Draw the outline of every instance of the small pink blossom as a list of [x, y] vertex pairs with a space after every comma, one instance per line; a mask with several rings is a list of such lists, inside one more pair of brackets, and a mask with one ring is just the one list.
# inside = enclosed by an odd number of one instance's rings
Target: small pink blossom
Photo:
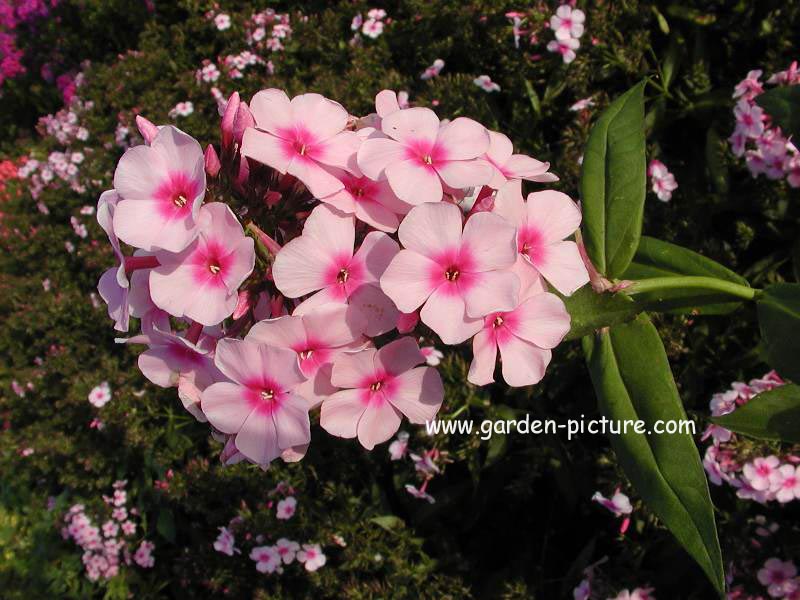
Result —
[[678, 186], [674, 176], [663, 163], [653, 158], [648, 165], [647, 173], [651, 180], [652, 190], [662, 202], [667, 202], [671, 199], [672, 193]]
[[775, 498], [781, 503], [786, 503], [796, 499], [800, 499], [800, 466], [796, 466], [789, 464], [783, 464], [775, 470], [771, 476], [771, 489], [775, 491]]
[[767, 457], [760, 457], [756, 458], [751, 462], [746, 463], [743, 468], [743, 475], [747, 482], [754, 490], [761, 491], [767, 491], [772, 487], [775, 473], [777, 472], [780, 462], [777, 456], [772, 455]]
[[390, 456], [390, 460], [395, 461], [400, 460], [405, 457], [408, 451], [408, 446], [409, 434], [404, 431], [399, 431], [396, 438], [389, 446], [388, 451]]
[[297, 502], [293, 495], [283, 499], [278, 502], [276, 513], [276, 518], [282, 520], [287, 520], [292, 518], [295, 514]]
[[486, 92], [497, 92], [501, 89], [499, 85], [491, 80], [491, 76], [483, 74], [479, 76], [473, 80], [474, 85], [478, 86]]
[[424, 489], [419, 489], [415, 486], [411, 484], [405, 484], [405, 489], [409, 494], [418, 499], [425, 500], [431, 504], [435, 504], [435, 498], [428, 493]]
[[441, 59], [437, 58], [433, 62], [429, 67], [427, 67], [420, 77], [422, 80], [426, 80], [431, 79], [438, 76], [444, 67], [445, 65], [445, 61]]
[[769, 595], [773, 597], [781, 597], [785, 595], [784, 586], [793, 578], [797, 575], [797, 569], [794, 563], [790, 561], [783, 561], [774, 557], [766, 560], [762, 568], [757, 573], [757, 580], [764, 586], [768, 588]]
[[281, 562], [281, 558], [274, 546], [259, 546], [252, 549], [249, 556], [252, 560], [256, 562], [256, 569], [261, 573], [274, 573], [280, 566]]
[[229, 15], [222, 13], [214, 16], [214, 21], [216, 28], [220, 31], [228, 30], [231, 26], [231, 19]]
[[550, 22], [550, 26], [558, 40], [562, 40], [572, 38], [580, 38], [584, 32], [584, 26], [585, 16], [584, 12], [579, 9], [575, 9], [568, 4], [563, 4], [558, 7], [555, 15], [551, 16]]
[[617, 490], [610, 499], [605, 497], [599, 492], [597, 492], [592, 496], [592, 500], [598, 503], [619, 517], [619, 516], [631, 514], [632, 510], [632, 506], [628, 497], [624, 494]]
[[551, 40], [547, 45], [547, 51], [555, 53], [559, 53], [562, 57], [564, 64], [569, 64], [575, 60], [576, 56], [576, 50], [580, 47], [580, 43], [578, 39], [570, 38], [562, 39]]
[[213, 544], [213, 548], [218, 552], [231, 556], [236, 552], [240, 552], [235, 546], [235, 539], [233, 533], [225, 527], [219, 527], [220, 533]]
[[296, 555], [298, 562], [302, 563], [307, 571], [314, 572], [326, 564], [326, 557], [319, 544], [303, 544], [302, 549], [297, 552]]
[[295, 559], [296, 555], [300, 548], [300, 546], [297, 542], [289, 540], [285, 538], [281, 538], [276, 541], [274, 547], [284, 564], [291, 564]]
[[362, 33], [366, 36], [375, 39], [383, 33], [384, 29], [384, 22], [376, 19], [368, 18], [363, 24], [362, 29]]
[[89, 394], [88, 398], [90, 403], [97, 408], [101, 408], [111, 400], [112, 394], [110, 386], [108, 382], [103, 382], [92, 389]]

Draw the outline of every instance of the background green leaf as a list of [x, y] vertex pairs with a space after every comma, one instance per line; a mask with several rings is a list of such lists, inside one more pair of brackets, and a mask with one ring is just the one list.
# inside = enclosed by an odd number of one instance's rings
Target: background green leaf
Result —
[[800, 381], [800, 284], [786, 283], [779, 283], [766, 288], [757, 302], [757, 309], [760, 329], [766, 354], [767, 362], [777, 370], [779, 374], [795, 381]]
[[729, 414], [711, 418], [712, 422], [738, 433], [761, 439], [782, 441], [792, 443], [800, 443], [800, 385], [785, 385], [768, 391], [762, 392], [757, 395], [748, 402]]
[[597, 293], [588, 284], [568, 297], [561, 296], [571, 317], [571, 328], [565, 339], [569, 340], [578, 339], [592, 333], [601, 328], [632, 320], [637, 314], [643, 310], [639, 303], [627, 295], [620, 293], [614, 294], [609, 292]]
[[628, 266], [638, 246], [641, 230], [646, 181], [644, 120], [644, 80], [614, 101], [600, 117], [590, 133], [583, 159], [580, 186], [583, 209], [583, 235], [587, 253], [599, 272], [610, 278], [620, 277]]
[[[611, 435], [610, 439], [620, 464], [642, 498], [701, 567], [720, 594], [724, 593], [724, 576], [722, 559], [707, 482], [693, 438], [688, 434], [640, 434], [631, 431], [620, 435]], [[607, 331], [584, 338], [584, 347], [592, 379], [603, 415], [613, 420], [642, 420], [651, 432], [656, 421], [682, 420], [686, 417], [660, 337], [647, 315], [641, 314], [632, 322], [613, 326]]]
[[[742, 277], [718, 263], [691, 250], [647, 236], [642, 236], [633, 260], [623, 275], [624, 279], [637, 280], [660, 277], [681, 276], [695, 276], [712, 277], [750, 287], [748, 282]], [[737, 301], [731, 302], [731, 296], [697, 289], [669, 289], [638, 294], [636, 299], [645, 309], [683, 313], [694, 311], [703, 314], [725, 314], [739, 307], [742, 303]]]
[[779, 125], [784, 135], [796, 137], [800, 136], [800, 86], [793, 85], [774, 88], [756, 97], [756, 103], [763, 108], [770, 117], [773, 123]]

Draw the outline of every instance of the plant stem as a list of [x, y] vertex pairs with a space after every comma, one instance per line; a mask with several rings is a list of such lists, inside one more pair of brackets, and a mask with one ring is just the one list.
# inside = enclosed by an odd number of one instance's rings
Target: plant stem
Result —
[[630, 286], [624, 289], [624, 292], [630, 295], [647, 292], [654, 292], [671, 289], [699, 289], [712, 291], [736, 297], [745, 300], [754, 300], [762, 291], [742, 285], [713, 277], [691, 276], [678, 276], [676, 277], [663, 277], [653, 278], [636, 281]]

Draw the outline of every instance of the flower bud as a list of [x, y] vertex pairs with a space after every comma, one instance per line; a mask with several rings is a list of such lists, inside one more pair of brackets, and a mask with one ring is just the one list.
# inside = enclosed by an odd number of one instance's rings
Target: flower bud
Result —
[[204, 155], [205, 169], [208, 175], [213, 178], [217, 176], [221, 168], [221, 164], [218, 156], [213, 146], [209, 144], [207, 147]]
[[159, 128], [147, 119], [138, 114], [135, 120], [138, 129], [143, 138], [148, 145], [151, 143], [158, 133]]

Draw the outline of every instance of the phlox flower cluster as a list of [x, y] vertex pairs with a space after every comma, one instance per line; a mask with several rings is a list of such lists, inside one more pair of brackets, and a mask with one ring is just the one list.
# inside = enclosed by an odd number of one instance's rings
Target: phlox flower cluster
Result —
[[800, 579], [797, 568], [792, 560], [782, 560], [776, 557], [771, 557], [766, 560], [763, 565], [757, 572], [756, 576], [758, 581], [765, 589], [769, 597], [774, 598], [784, 598], [788, 600], [797, 600], [800, 596]]
[[351, 24], [351, 29], [356, 32], [356, 37], [358, 37], [358, 32], [374, 40], [383, 33], [385, 24], [390, 23], [389, 19], [386, 19], [387, 15], [385, 10], [377, 8], [372, 8], [367, 13], [366, 19], [359, 13], [353, 17]]
[[[778, 126], [772, 123], [769, 117], [755, 100], [764, 90], [764, 83], [760, 79], [763, 73], [761, 70], [753, 70], [735, 87], [733, 98], [737, 100], [734, 110], [736, 122], [734, 133], [728, 138], [733, 152], [738, 157], [745, 156], [747, 166], [754, 178], [763, 175], [772, 180], [786, 179], [791, 187], [800, 187], [800, 154], [794, 141], [787, 138]], [[795, 60], [787, 70], [773, 74], [765, 83], [778, 86], [800, 85], [800, 72]]]
[[661, 202], [667, 202], [672, 198], [672, 193], [678, 186], [674, 176], [663, 163], [653, 158], [649, 163], [646, 174], [650, 177], [652, 190]]
[[[711, 482], [716, 485], [727, 484], [737, 489], [737, 496], [744, 499], [750, 499], [763, 504], [774, 500], [782, 504], [800, 499], [800, 456], [796, 449], [783, 455], [764, 454], [764, 450], [753, 446], [751, 442], [720, 426], [710, 424], [702, 439], [711, 439], [712, 443], [706, 450], [703, 464]], [[729, 414], [748, 402], [760, 393], [785, 384], [773, 370], [761, 378], [752, 380], [748, 383], [734, 382], [728, 391], [714, 394], [710, 403], [711, 415], [718, 416]]]
[[[7, 159], [0, 161], [0, 202], [5, 202], [19, 195], [21, 190], [13, 188], [13, 182], [20, 178], [19, 172], [20, 168], [24, 166], [26, 160], [15, 161]], [[0, 218], [2, 218], [2, 212], [0, 212]]]
[[400, 461], [407, 457], [413, 462], [415, 474], [421, 481], [421, 485], [405, 484], [405, 489], [410, 495], [418, 499], [427, 501], [431, 504], [435, 503], [435, 499], [427, 490], [429, 483], [434, 477], [443, 473], [444, 465], [449, 461], [447, 451], [440, 451], [435, 448], [414, 451], [409, 448], [409, 433], [400, 430], [388, 448], [391, 461]]
[[576, 51], [580, 46], [580, 39], [584, 33], [585, 14], [582, 10], [574, 8], [570, 3], [560, 5], [550, 20], [550, 27], [554, 33], [555, 39], [550, 41], [547, 45], [547, 51], [560, 54], [564, 63], [568, 64], [574, 61], [576, 57]]
[[194, 104], [190, 101], [183, 101], [177, 103], [169, 112], [168, 114], [170, 118], [175, 119], [179, 117], [186, 117], [194, 113]]
[[18, 45], [19, 30], [33, 27], [37, 21], [48, 17], [52, 8], [58, 5], [58, 0], [13, 0], [0, 3], [0, 88], [7, 79], [13, 79], [27, 70], [24, 64], [25, 53]]
[[104, 381], [92, 389], [88, 395], [88, 399], [91, 404], [97, 408], [101, 408], [107, 404], [112, 398], [112, 391], [108, 382]]
[[292, 28], [290, 24], [290, 17], [288, 13], [278, 13], [273, 9], [267, 9], [253, 14], [245, 23], [245, 39], [248, 45], [255, 49], [257, 53], [263, 51], [278, 52], [284, 50], [284, 44], [292, 35]]
[[[603, 573], [599, 567], [609, 559], [605, 557], [583, 570], [583, 578], [573, 590], [572, 600], [596, 600], [600, 599], [613, 600], [655, 600], [654, 589], [650, 587], [636, 587], [632, 589], [625, 588], [620, 590]], [[615, 594], [614, 589], [619, 590]]]
[[153, 568], [155, 560], [152, 554], [155, 546], [151, 541], [137, 539], [138, 524], [134, 521], [136, 510], [127, 508], [128, 498], [126, 488], [127, 482], [123, 480], [114, 483], [112, 496], [103, 496], [105, 507], [102, 515], [96, 514], [93, 519], [86, 511], [84, 504], [77, 504], [71, 507], [64, 517], [64, 524], [61, 531], [64, 540], [73, 540], [83, 551], [82, 558], [87, 578], [93, 581], [112, 578], [119, 574], [121, 567], [135, 564], [142, 568]]
[[137, 362], [142, 373], [157, 386], [177, 388], [180, 400], [224, 445], [222, 460], [227, 464], [246, 460], [266, 468], [272, 460], [300, 461], [310, 442], [310, 419], [318, 410], [320, 426], [333, 436], [356, 439], [367, 449], [390, 440], [404, 419], [419, 425], [435, 417], [445, 396], [434, 349], [421, 350], [417, 330], [423, 323], [445, 344], [472, 343], [474, 357], [467, 378], [477, 386], [493, 383], [499, 354], [503, 379], [511, 386], [531, 386], [543, 378], [553, 350], [569, 331], [570, 319], [562, 301], [550, 288], [569, 296], [590, 279], [575, 243], [568, 239], [580, 225], [580, 208], [565, 194], [545, 189], [523, 196], [522, 179], [544, 184], [556, 180], [548, 164], [515, 152], [510, 138], [463, 116], [445, 123], [429, 108], [402, 108], [396, 94], [386, 90], [376, 96], [376, 113], [353, 117], [339, 104], [313, 92], [291, 98], [279, 89], [259, 91], [248, 104], [232, 94], [222, 115], [220, 147], [203, 150], [193, 138], [171, 125], [158, 127], [140, 116], [136, 119], [145, 144], [128, 149], [114, 173], [114, 187], [99, 198], [96, 218], [107, 234], [117, 262], [102, 275], [98, 288], [118, 331], [128, 332], [130, 317], [139, 318], [142, 332], [120, 342], [146, 345]]

